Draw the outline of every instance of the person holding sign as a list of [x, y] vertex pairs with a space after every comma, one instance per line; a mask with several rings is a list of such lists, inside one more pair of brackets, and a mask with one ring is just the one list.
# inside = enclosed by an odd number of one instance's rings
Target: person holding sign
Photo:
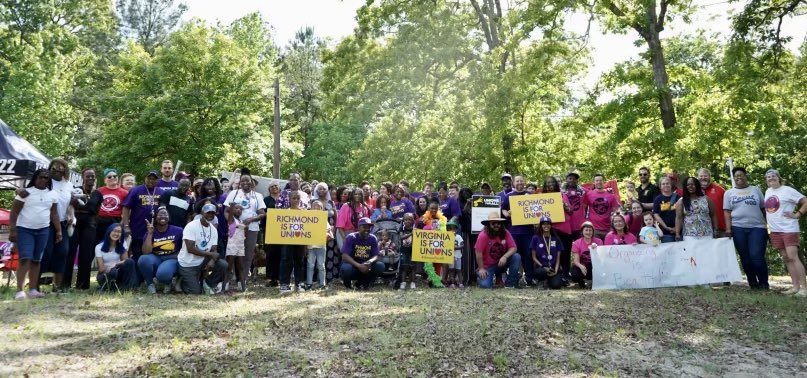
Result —
[[783, 293], [787, 294], [795, 294], [802, 297], [807, 297], [807, 284], [805, 280], [805, 269], [798, 255], [800, 233], [799, 220], [807, 211], [807, 197], [791, 187], [783, 185], [781, 176], [777, 170], [771, 169], [766, 172], [765, 177], [768, 187], [765, 193], [765, 204], [767, 215], [767, 223], [770, 230], [771, 245], [778, 250], [784, 261], [792, 280], [793, 287]]
[[510, 232], [506, 230], [505, 225], [506, 219], [500, 217], [498, 210], [490, 213], [487, 219], [480, 222], [485, 226], [484, 230], [480, 233], [474, 246], [478, 268], [479, 288], [492, 288], [494, 275], [507, 272], [505, 288], [518, 288], [518, 279], [521, 262], [520, 255], [516, 253], [517, 249], [516, 244]]
[[246, 227], [244, 245], [245, 257], [242, 269], [242, 277], [249, 277], [251, 271], [252, 263], [260, 229], [260, 223], [261, 219], [265, 218], [265, 202], [262, 194], [254, 190], [255, 185], [252, 177], [246, 169], [242, 169], [238, 190], [232, 191], [228, 194], [223, 205], [229, 208], [235, 203], [241, 204], [242, 210], [240, 220]]
[[568, 280], [570, 273], [571, 254], [570, 247], [574, 239], [572, 230], [578, 227], [573, 227], [574, 221], [574, 215], [573, 206], [566, 192], [562, 192], [558, 180], [553, 176], [546, 176], [542, 189], [542, 193], [550, 193], [561, 192], [561, 197], [562, 199], [565, 218], [564, 222], [553, 225], [553, 231], [560, 239], [564, 247], [561, 251], [560, 258], [561, 267], [564, 275], [564, 279]]
[[566, 248], [560, 239], [553, 230], [552, 221], [549, 217], [543, 216], [536, 228], [538, 232], [533, 237], [531, 243], [532, 258], [535, 268], [535, 282], [545, 282], [546, 287], [553, 289], [559, 289], [563, 286], [562, 273], [560, 269], [560, 252]]
[[[293, 286], [290, 286], [291, 273], [293, 268], [297, 288], [299, 292], [305, 292], [304, 259], [305, 258], [306, 246], [302, 245], [297, 245], [289, 244], [281, 246], [280, 275], [280, 294], [289, 294], [293, 292]], [[301, 203], [302, 191], [294, 191], [289, 194], [289, 210], [302, 210]]]
[[384, 264], [379, 261], [379, 252], [378, 241], [375, 235], [370, 234], [373, 223], [370, 218], [364, 217], [358, 220], [358, 231], [350, 234], [346, 237], [342, 249], [342, 261], [340, 275], [343, 280], [345, 287], [349, 289], [353, 288], [352, 282], [357, 281], [358, 288], [363, 289], [368, 289], [375, 281], [376, 277], [382, 273], [384, 269]]
[[571, 275], [572, 281], [577, 283], [579, 288], [585, 288], [585, 279], [591, 280], [593, 276], [592, 274], [591, 249], [603, 244], [602, 240], [594, 236], [595, 229], [592, 223], [588, 222], [584, 222], [581, 228], [582, 237], [572, 244], [573, 264]]
[[510, 198], [519, 196], [523, 196], [528, 194], [525, 190], [525, 181], [524, 176], [515, 176], [513, 189], [501, 204], [501, 214], [507, 219], [508, 229], [514, 240], [523, 266], [525, 282], [529, 286], [534, 286], [533, 280], [534, 270], [533, 261], [530, 257], [530, 243], [532, 239], [533, 231], [533, 226], [528, 224], [524, 225], [512, 225], [512, 217], [510, 203]]
[[637, 239], [633, 234], [629, 232], [627, 223], [622, 215], [618, 214], [614, 214], [611, 218], [611, 231], [605, 236], [604, 245], [618, 245], [637, 244]]
[[586, 192], [583, 198], [584, 207], [587, 209], [588, 219], [592, 224], [595, 230], [595, 234], [598, 238], [602, 238], [609, 232], [611, 216], [615, 210], [621, 207], [621, 205], [614, 195], [604, 189], [604, 178], [602, 174], [595, 174], [593, 179], [595, 190]]

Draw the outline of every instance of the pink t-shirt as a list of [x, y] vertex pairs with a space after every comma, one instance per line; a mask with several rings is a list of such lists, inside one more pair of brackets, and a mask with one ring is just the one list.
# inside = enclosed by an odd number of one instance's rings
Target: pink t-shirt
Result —
[[578, 239], [572, 243], [572, 253], [579, 255], [579, 261], [583, 264], [591, 264], [590, 247], [591, 242], [592, 243], [598, 245], [604, 245], [601, 239], [594, 237], [588, 245], [585, 241], [585, 238]]
[[[346, 231], [352, 231], [356, 229], [353, 224], [352, 219], [351, 208], [348, 204], [344, 204], [339, 211], [337, 215], [336, 228], [338, 229], [340, 228]], [[358, 215], [357, 219], [364, 217], [369, 217], [369, 210], [363, 206], [360, 206], [355, 209], [356, 214]]]
[[636, 216], [631, 213], [624, 216], [625, 221], [628, 226], [629, 232], [635, 235], [638, 235], [644, 225], [643, 222], [643, 216], [641, 215]]
[[595, 229], [599, 231], [607, 231], [610, 227], [610, 217], [614, 209], [620, 206], [620, 204], [614, 195], [605, 191], [601, 192], [594, 190], [588, 191], [584, 194], [583, 204], [589, 209], [588, 217]]
[[508, 250], [512, 248], [516, 248], [516, 244], [512, 236], [509, 231], [505, 230], [505, 238], [503, 241], [500, 237], [490, 238], [487, 233], [484, 229], [479, 235], [474, 247], [474, 251], [482, 251], [484, 268], [487, 269], [497, 265], [500, 258], [507, 253]]
[[619, 237], [616, 232], [612, 231], [607, 234], [605, 238], [604, 245], [620, 245], [633, 244], [637, 243], [636, 237], [630, 232], [626, 233], [623, 237]]
[[[568, 213], [564, 212], [565, 221], [560, 223], [553, 223], [553, 227], [558, 231], [567, 234], [571, 234], [573, 221], [572, 220], [572, 213]], [[566, 193], [561, 193], [563, 203], [567, 205], [572, 210], [572, 206]]]
[[569, 202], [570, 206], [569, 206], [572, 211], [569, 219], [570, 223], [570, 227], [572, 231], [579, 231], [582, 224], [585, 220], [585, 210], [583, 204], [583, 199], [585, 192], [581, 195], [576, 188], [572, 190], [567, 190], [565, 193]]

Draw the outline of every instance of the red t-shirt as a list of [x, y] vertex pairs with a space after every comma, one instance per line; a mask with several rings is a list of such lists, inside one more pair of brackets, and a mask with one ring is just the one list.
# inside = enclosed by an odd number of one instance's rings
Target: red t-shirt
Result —
[[119, 218], [122, 214], [123, 202], [129, 192], [125, 188], [119, 187], [115, 189], [110, 189], [104, 186], [97, 189], [102, 195], [103, 199], [98, 210], [98, 216], [108, 218]]
[[516, 244], [512, 236], [509, 231], [505, 230], [505, 240], [502, 240], [500, 237], [490, 238], [484, 229], [479, 235], [473, 250], [482, 252], [484, 268], [487, 269], [497, 265], [500, 258], [507, 253], [508, 250], [512, 248], [516, 248]]
[[713, 203], [716, 214], [718, 221], [718, 228], [722, 231], [726, 231], [725, 216], [723, 210], [723, 201], [725, 190], [720, 186], [713, 182], [703, 190], [709, 199], [710, 198]]
[[584, 195], [583, 202], [588, 209], [588, 217], [593, 225], [595, 230], [602, 231], [606, 231], [610, 229], [610, 220], [613, 210], [621, 205], [614, 195], [606, 191], [599, 192], [595, 190], [587, 191]]

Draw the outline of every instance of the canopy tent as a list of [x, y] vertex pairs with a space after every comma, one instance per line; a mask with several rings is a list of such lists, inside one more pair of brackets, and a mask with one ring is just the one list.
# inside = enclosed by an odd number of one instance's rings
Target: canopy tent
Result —
[[[12, 189], [22, 187], [27, 179], [29, 179], [36, 169], [47, 167], [52, 160], [30, 143], [15, 133], [10, 127], [0, 120], [0, 169], [0, 189]], [[70, 180], [74, 186], [79, 186], [81, 182], [81, 176], [76, 172], [70, 171]]]

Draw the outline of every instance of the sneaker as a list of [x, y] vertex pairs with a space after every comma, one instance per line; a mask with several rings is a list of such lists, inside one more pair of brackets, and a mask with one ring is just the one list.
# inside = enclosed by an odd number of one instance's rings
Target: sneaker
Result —
[[287, 285], [281, 285], [280, 288], [280, 294], [284, 295], [285, 294], [289, 294], [293, 293], [293, 290]]
[[802, 288], [802, 289], [798, 291], [798, 292], [794, 294], [794, 296], [801, 297], [807, 297], [807, 288]]
[[28, 293], [28, 297], [31, 298], [42, 298], [46, 296], [45, 294], [41, 292], [36, 289], [30, 289]]
[[244, 286], [242, 282], [240, 281], [238, 281], [236, 286], [238, 291], [242, 291], [244, 290]]
[[26, 292], [22, 290], [17, 292], [14, 299], [17, 300], [25, 300], [28, 298], [25, 293]]
[[230, 282], [226, 282], [224, 285], [224, 290], [225, 292], [229, 292], [230, 290]]
[[456, 285], [454, 284], [450, 284], [448, 287], [448, 288], [453, 289], [457, 288], [456, 287]]
[[791, 288], [787, 290], [782, 292], [782, 294], [789, 295], [797, 293], [800, 290], [793, 287], [791, 287]]
[[414, 281], [410, 283], [410, 290], [415, 290], [416, 288], [416, 284]]
[[223, 290], [224, 286], [222, 282], [219, 282], [214, 289], [215, 290], [215, 294], [219, 294], [223, 292]]
[[182, 293], [183, 291], [182, 292], [181, 280], [178, 278], [177, 277], [174, 281], [174, 286], [173, 288], [175, 292]]
[[163, 294], [170, 294], [171, 292], [172, 287], [172, 283], [168, 283], [170, 284], [164, 285], [163, 290]]
[[204, 280], [202, 283], [203, 289], [203, 290], [206, 294], [211, 295], [215, 294], [215, 293], [214, 289], [209, 286]]
[[406, 282], [401, 282], [400, 287], [399, 285], [399, 290], [405, 290], [406, 288]]
[[461, 283], [456, 286], [458, 287], [456, 288], [463, 289], [465, 288], [463, 284], [462, 285]]
[[298, 284], [297, 289], [299, 293], [302, 293], [306, 291], [306, 289], [305, 285], [301, 283], [302, 284]]
[[149, 294], [156, 294], [156, 286], [153, 284], [149, 284], [147, 288]]

